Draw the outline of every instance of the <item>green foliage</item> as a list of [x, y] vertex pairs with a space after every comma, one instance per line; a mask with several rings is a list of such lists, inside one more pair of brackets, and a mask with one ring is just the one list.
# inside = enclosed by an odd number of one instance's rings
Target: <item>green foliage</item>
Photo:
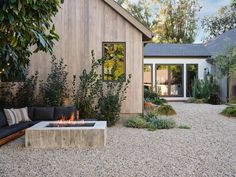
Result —
[[15, 101], [15, 106], [18, 107], [32, 106], [36, 104], [36, 97], [35, 92], [38, 80], [38, 72], [35, 72], [35, 74], [31, 76], [26, 78], [24, 82], [21, 82], [18, 84], [16, 94], [14, 99]]
[[125, 2], [121, 0], [121, 4], [125, 4], [122, 6], [127, 9], [132, 15], [147, 27], [153, 31], [154, 33], [159, 34], [153, 39], [155, 42], [168, 43], [192, 43], [194, 40], [196, 35], [197, 21], [197, 16], [196, 18], [197, 13], [200, 9], [200, 7], [197, 0], [183, 0], [179, 1], [171, 0], [162, 1], [158, 0], [139, 0], [136, 2], [125, 1]]
[[186, 125], [181, 125], [177, 127], [180, 129], [190, 129], [192, 128]]
[[82, 118], [90, 118], [94, 116], [98, 119], [107, 121], [108, 126], [112, 126], [119, 120], [120, 116], [121, 106], [122, 102], [126, 99], [126, 93], [128, 86], [131, 81], [131, 75], [128, 75], [127, 80], [125, 74], [120, 75], [114, 82], [114, 78], [116, 78], [116, 70], [117, 64], [113, 65], [111, 75], [112, 81], [103, 82], [102, 77], [97, 70], [101, 68], [105, 61], [105, 57], [96, 61], [92, 50], [92, 64], [91, 69], [88, 73], [85, 69], [80, 77], [80, 83], [76, 92], [76, 82], [74, 77], [73, 86], [74, 94], [73, 96], [75, 104], [76, 104]]
[[228, 107], [224, 109], [221, 113], [223, 115], [229, 117], [235, 117], [236, 119], [236, 107], [230, 106], [232, 107]]
[[125, 125], [126, 127], [137, 128], [148, 128], [149, 126], [149, 125], [146, 120], [141, 117], [134, 117], [136, 118], [132, 118], [127, 121]]
[[204, 29], [209, 35], [206, 39], [208, 40], [218, 36], [224, 33], [229, 30], [234, 29], [236, 26], [236, 10], [235, 1], [232, 1], [231, 5], [227, 6], [224, 6], [219, 9], [217, 14], [214, 16], [206, 16], [202, 21], [202, 26]]
[[14, 104], [14, 98], [13, 91], [15, 84], [10, 82], [0, 82], [0, 109], [2, 110], [4, 108], [12, 108]]
[[175, 127], [176, 125], [175, 121], [173, 119], [163, 118], [158, 117], [155, 112], [151, 112], [142, 118], [143, 117], [140, 117], [132, 118], [127, 121], [125, 125], [128, 127], [137, 128], [146, 128], [150, 131], [154, 131], [158, 129], [170, 129]]
[[199, 104], [206, 103], [209, 101], [205, 98], [199, 99], [192, 97], [193, 98], [189, 98], [186, 102], [189, 103], [194, 103]]
[[103, 120], [107, 121], [108, 126], [112, 126], [113, 125], [119, 120], [120, 116], [121, 106], [122, 102], [126, 99], [126, 93], [128, 86], [131, 81], [131, 75], [128, 76], [127, 80], [125, 80], [125, 76], [124, 74], [118, 78], [118, 81], [114, 82], [106, 82], [103, 84], [104, 86], [102, 90], [100, 92], [100, 97], [98, 101], [97, 110], [98, 108], [99, 117], [98, 115], [99, 120]]
[[157, 42], [166, 43], [193, 43], [195, 39], [196, 35], [197, 23], [197, 13], [200, 9], [200, 7], [197, 0], [182, 0], [178, 1], [172, 0], [166, 0], [164, 1], [160, 1], [160, 10], [156, 16], [159, 20], [156, 26], [153, 30], [156, 34], [158, 34], [154, 40]]
[[214, 65], [216, 66], [216, 73], [217, 73], [219, 78], [221, 78], [225, 76], [230, 77], [232, 77], [236, 75], [236, 47], [232, 47], [232, 46], [227, 49], [225, 53], [222, 54], [217, 56], [214, 61]]
[[210, 94], [208, 101], [209, 104], [216, 105], [220, 105], [222, 103], [218, 95], [219, 94]]
[[[80, 82], [77, 91], [74, 87], [74, 94], [73, 96], [74, 102], [77, 108], [80, 112], [80, 117], [83, 118], [91, 118], [95, 116], [95, 107], [96, 99], [100, 90], [102, 89], [102, 80], [101, 75], [97, 74], [97, 68], [101, 66], [102, 62], [101, 58], [100, 60], [95, 60], [94, 51], [91, 52], [92, 58], [91, 71], [83, 70], [82, 74], [79, 78]], [[76, 81], [75, 80], [73, 85], [75, 88]], [[76, 79], [75, 76], [74, 79]]]
[[219, 90], [219, 86], [217, 85], [216, 81], [213, 77], [213, 76], [208, 77], [210, 78], [206, 77], [203, 80], [195, 79], [193, 83], [192, 90], [192, 94], [193, 94], [192, 96], [197, 99], [206, 99], [208, 100], [211, 94], [217, 94]]
[[58, 11], [63, 0], [49, 0], [45, 1], [37, 0], [11, 0], [7, 1], [1, 1], [0, 8], [0, 63], [0, 70], [5, 78], [13, 78], [25, 75], [29, 64], [29, 58], [32, 53], [30, 49], [31, 46], [35, 46], [34, 52], [43, 51], [52, 53], [54, 42], [54, 40], [58, 40], [59, 36], [56, 34], [54, 25], [52, 20]]
[[176, 113], [176, 112], [171, 105], [170, 105], [165, 104], [161, 105], [157, 108], [155, 109], [155, 113], [158, 115], [162, 115], [169, 116], [177, 114]]
[[156, 93], [157, 92], [150, 91], [150, 89], [146, 88], [144, 88], [144, 101], [147, 102], [151, 102], [156, 105], [160, 105], [167, 102], [166, 101], [166, 100], [159, 97]]
[[51, 62], [51, 70], [49, 74], [48, 75], [46, 82], [41, 81], [40, 87], [40, 91], [42, 99], [42, 103], [43, 105], [52, 106], [59, 106], [63, 105], [66, 98], [68, 98], [69, 89], [68, 88], [68, 83], [67, 79], [68, 73], [66, 70], [67, 65], [65, 65], [63, 59], [61, 59], [58, 61], [55, 56], [53, 56]]
[[150, 128], [152, 129], [156, 128], [157, 129], [171, 129], [175, 127], [176, 125], [175, 121], [172, 119], [163, 118], [159, 118], [155, 117], [157, 118], [153, 118], [149, 120], [150, 126], [151, 124]]

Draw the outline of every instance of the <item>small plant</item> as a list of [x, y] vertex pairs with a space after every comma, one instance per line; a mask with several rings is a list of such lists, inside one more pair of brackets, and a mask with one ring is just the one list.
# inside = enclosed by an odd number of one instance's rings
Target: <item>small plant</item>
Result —
[[218, 94], [219, 90], [219, 86], [218, 86], [216, 81], [213, 77], [212, 75], [208, 76], [207, 76], [203, 79], [202, 80], [196, 79], [193, 81], [192, 92], [193, 95], [192, 96], [197, 100], [191, 100], [195, 102], [192, 103], [200, 103], [204, 102], [205, 103], [216, 104], [220, 104], [221, 101], [220, 100]]
[[51, 71], [48, 75], [46, 82], [42, 82], [41, 80], [40, 89], [41, 95], [43, 103], [42, 102], [43, 105], [52, 106], [59, 106], [63, 105], [66, 98], [68, 98], [69, 95], [68, 94], [69, 92], [67, 79], [68, 73], [66, 70], [67, 65], [64, 64], [63, 59], [61, 59], [58, 61], [55, 56], [52, 57], [51, 66]]
[[148, 88], [144, 88], [144, 98], [145, 102], [150, 102], [156, 105], [160, 105], [167, 102], [166, 101], [166, 100], [161, 98], [157, 95], [158, 94], [152, 91]]
[[15, 97], [15, 106], [18, 107], [32, 106], [35, 105], [36, 101], [36, 97], [35, 92], [38, 80], [38, 72], [35, 72], [35, 74], [25, 79], [25, 81], [18, 84], [17, 89]]
[[236, 117], [236, 107], [231, 106], [233, 107], [228, 107], [224, 109], [221, 113], [223, 115], [229, 117]]
[[126, 127], [137, 128], [149, 128], [149, 124], [148, 123], [144, 118], [140, 117], [134, 117], [136, 118], [132, 118], [127, 121], [125, 125]]
[[219, 94], [210, 94], [210, 96], [208, 100], [208, 103], [214, 105], [220, 105], [221, 103], [221, 101], [218, 95]]
[[155, 113], [158, 115], [162, 115], [169, 116], [177, 114], [176, 113], [176, 112], [171, 105], [170, 105], [165, 104], [161, 105], [157, 108], [155, 109]]
[[177, 127], [180, 129], [190, 129], [192, 128], [186, 125], [181, 125]]
[[156, 128], [157, 129], [170, 129], [175, 127], [176, 125], [175, 121], [172, 119], [162, 118], [154, 117], [148, 120], [149, 124], [150, 122], [150, 127], [148, 127], [152, 130]]
[[185, 102], [190, 103], [201, 104], [209, 102], [208, 101], [208, 100], [204, 98], [201, 99], [193, 98], [194, 97], [190, 98]]

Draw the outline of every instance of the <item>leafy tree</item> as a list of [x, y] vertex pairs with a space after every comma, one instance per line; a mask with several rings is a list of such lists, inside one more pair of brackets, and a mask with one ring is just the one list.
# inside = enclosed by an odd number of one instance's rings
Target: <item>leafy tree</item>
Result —
[[204, 29], [209, 35], [206, 39], [207, 40], [211, 39], [218, 36], [219, 35], [224, 33], [227, 31], [232, 29], [236, 27], [236, 1], [234, 0], [233, 0], [231, 4], [232, 5], [221, 7], [218, 11], [218, 12], [216, 16], [206, 16], [202, 21], [202, 26]]
[[232, 77], [236, 75], [236, 47], [232, 47], [232, 45], [226, 52], [222, 54], [217, 56], [214, 61], [215, 67], [216, 65], [216, 72], [220, 78], [227, 76], [227, 78], [228, 78]]
[[128, 2], [126, 6], [124, 6], [131, 14], [147, 27], [153, 31], [157, 36], [153, 39], [155, 42], [170, 43], [191, 43], [195, 40], [196, 32], [196, 27], [197, 20], [196, 15], [200, 8], [197, 0], [164, 0], [140, 0], [136, 3], [132, 3]]
[[29, 58], [32, 54], [30, 47], [34, 46], [35, 48], [34, 52], [43, 51], [52, 53], [54, 42], [54, 40], [58, 40], [59, 38], [55, 31], [55, 28], [52, 22], [52, 17], [55, 16], [58, 11], [63, 0], [49, 0], [45, 1], [39, 0], [1, 0], [0, 3], [0, 69], [0, 74], [4, 77], [9, 78], [9, 77], [13, 78], [20, 75], [26, 75], [27, 70], [29, 63]]
[[155, 41], [165, 43], [190, 43], [194, 42], [196, 35], [196, 30], [197, 26], [196, 25], [197, 21], [196, 17], [197, 13], [200, 9], [200, 7], [197, 0], [178, 0], [180, 1], [172, 0], [166, 0], [160, 2], [160, 11], [158, 11], [156, 16], [160, 19], [154, 31], [157, 35], [155, 39]]
[[[152, 29], [155, 25], [157, 22], [155, 16], [155, 14], [152, 14], [152, 11], [155, 11], [154, 7], [156, 7], [158, 1], [154, 0], [140, 0], [136, 3], [128, 3], [127, 7], [126, 7], [129, 12], [144, 25], [150, 29]], [[150, 8], [152, 7], [153, 9]]]

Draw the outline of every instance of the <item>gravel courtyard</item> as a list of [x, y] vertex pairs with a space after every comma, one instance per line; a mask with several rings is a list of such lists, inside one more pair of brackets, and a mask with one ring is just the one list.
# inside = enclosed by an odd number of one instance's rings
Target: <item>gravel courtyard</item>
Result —
[[135, 176], [140, 177], [175, 177], [173, 176], [188, 177], [194, 176], [201, 177], [236, 177], [236, 119], [224, 117], [218, 114], [226, 107], [224, 105], [216, 106], [204, 104], [170, 103], [177, 110], [177, 115], [172, 117], [177, 121], [178, 125], [182, 124], [189, 125], [192, 129], [186, 130], [177, 128], [170, 130], [160, 130], [152, 132], [146, 130], [126, 128], [122, 126], [118, 126], [108, 129], [108, 142], [105, 149], [95, 150], [65, 149], [47, 150], [24, 148], [24, 137], [21, 138], [4, 146], [0, 147], [0, 176], [3, 177], [7, 176], [12, 177], [37, 177], [52, 176], [61, 177], [94, 177], [98, 176], [105, 177], [131, 177]]

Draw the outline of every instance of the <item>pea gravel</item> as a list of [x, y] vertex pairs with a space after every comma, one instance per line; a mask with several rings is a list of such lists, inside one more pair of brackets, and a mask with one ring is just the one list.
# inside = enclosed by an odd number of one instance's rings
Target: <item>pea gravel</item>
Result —
[[98, 176], [103, 177], [160, 177], [173, 177], [177, 176], [184, 177], [236, 177], [236, 119], [224, 117], [218, 114], [226, 107], [224, 105], [216, 106], [204, 104], [171, 103], [178, 115], [172, 116], [176, 121], [178, 125], [188, 125], [192, 129], [186, 130], [177, 128], [169, 130], [160, 130], [152, 132], [146, 130], [126, 128], [121, 125], [108, 129], [108, 142], [106, 148], [98, 150], [88, 149], [62, 149], [48, 150], [24, 148], [24, 136], [18, 139], [1, 147], [0, 148], [0, 177], [47, 177], [51, 176], [60, 177], [94, 177]]

